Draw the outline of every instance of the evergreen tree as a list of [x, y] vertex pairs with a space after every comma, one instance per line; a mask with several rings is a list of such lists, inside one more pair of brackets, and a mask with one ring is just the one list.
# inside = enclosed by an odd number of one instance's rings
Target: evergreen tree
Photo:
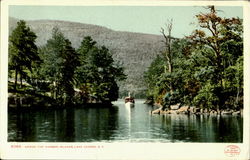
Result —
[[20, 79], [21, 85], [22, 87], [22, 80], [24, 79], [28, 80], [30, 77], [27, 71], [32, 72], [32, 68], [36, 63], [40, 62], [40, 58], [37, 51], [38, 51], [37, 47], [35, 43], [35, 40], [37, 37], [34, 32], [32, 32], [30, 28], [27, 26], [25, 21], [21, 20], [22, 21], [17, 22], [17, 27], [14, 29], [9, 38], [9, 71], [14, 70], [15, 74], [15, 83], [14, 88], [16, 91], [16, 89], [18, 77], [18, 74]]
[[123, 68], [118, 65], [114, 63], [111, 52], [107, 48], [103, 46], [98, 48], [95, 41], [93, 41], [91, 37], [85, 37], [82, 42], [78, 50], [78, 53], [81, 61], [81, 65], [77, 69], [77, 74], [78, 87], [80, 88], [81, 92], [80, 91], [82, 101], [85, 102], [90, 98], [88, 97], [93, 97], [97, 100], [103, 102], [108, 102], [112, 101], [117, 100], [119, 88], [118, 89], [117, 81], [125, 79], [125, 76], [123, 72]]
[[78, 55], [76, 53], [69, 40], [65, 38], [61, 31], [57, 28], [53, 28], [52, 34], [52, 38], [47, 41], [47, 43], [42, 52], [42, 55], [44, 63], [42, 65], [42, 73], [44, 76], [46, 80], [50, 82], [50, 86], [54, 99], [59, 100], [57, 101], [64, 104], [66, 103], [70, 103], [72, 102], [72, 98], [74, 95], [74, 87], [75, 81], [74, 77], [76, 67], [79, 65]]
[[71, 103], [74, 96], [74, 86], [76, 81], [74, 75], [75, 77], [75, 72], [76, 68], [79, 64], [78, 56], [75, 50], [71, 45], [71, 42], [67, 39], [66, 38], [63, 47], [63, 52], [61, 52], [61, 56], [63, 59], [61, 71], [62, 75], [62, 79], [59, 80], [59, 83], [62, 88], [62, 92], [65, 93], [64, 100], [67, 103]]

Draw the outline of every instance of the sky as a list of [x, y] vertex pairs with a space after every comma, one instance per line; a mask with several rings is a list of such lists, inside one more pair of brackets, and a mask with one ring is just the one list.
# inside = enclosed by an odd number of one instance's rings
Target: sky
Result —
[[[170, 19], [173, 19], [173, 25], [172, 36], [179, 38], [190, 35], [193, 30], [197, 28], [195, 15], [202, 12], [208, 12], [204, 7], [192, 6], [29, 6], [20, 5], [16, 6], [9, 6], [9, 16], [12, 17], [25, 20], [39, 20], [44, 19], [57, 20], [61, 20], [77, 22], [89, 24], [93, 24], [103, 26], [118, 31], [124, 31], [144, 33], [155, 34], [160, 34], [161, 27], [164, 28]], [[224, 7], [215, 7], [219, 10], [218, 14], [223, 17], [236, 17], [243, 18], [243, 11], [242, 7], [230, 6], [232, 7]]]

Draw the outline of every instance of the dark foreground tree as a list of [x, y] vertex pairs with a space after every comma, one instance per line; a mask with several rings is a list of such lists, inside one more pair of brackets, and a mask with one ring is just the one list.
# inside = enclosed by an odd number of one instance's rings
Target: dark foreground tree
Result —
[[22, 86], [22, 82], [24, 78], [26, 80], [30, 79], [29, 72], [32, 72], [32, 68], [36, 63], [40, 62], [40, 58], [37, 51], [38, 51], [37, 47], [35, 43], [35, 40], [37, 37], [34, 32], [33, 33], [27, 25], [26, 27], [26, 22], [22, 20], [18, 22], [17, 21], [17, 26], [12, 32], [9, 38], [9, 71], [14, 71], [15, 76], [15, 82], [14, 89], [16, 90], [17, 83], [18, 79], [18, 75]]
[[102, 102], [109, 102], [117, 100], [119, 88], [118, 89], [117, 81], [125, 79], [125, 76], [123, 72], [123, 68], [115, 63], [109, 50], [105, 46], [99, 47], [96, 46], [96, 42], [90, 37], [85, 37], [82, 42], [78, 50], [79, 57], [81, 65], [77, 69], [76, 75], [78, 83], [78, 87], [80, 88], [81, 92], [81, 101], [88, 101], [91, 97], [96, 100]]
[[52, 95], [52, 97], [62, 104], [71, 103], [72, 101], [72, 97], [74, 96], [75, 72], [76, 67], [79, 65], [78, 56], [75, 51], [73, 47], [72, 49], [71, 42], [67, 39], [66, 39], [62, 33], [58, 28], [54, 28], [52, 32], [52, 38], [48, 40], [46, 45], [43, 49], [41, 54], [42, 54], [43, 59], [44, 63], [42, 65], [42, 74], [49, 83], [50, 84], [50, 88]]
[[[197, 15], [198, 23], [202, 29], [194, 31], [192, 35], [188, 37], [190, 39], [194, 49], [194, 54], [199, 55], [198, 57], [199, 69], [198, 67], [195, 74], [197, 79], [202, 83], [202, 87], [198, 95], [194, 99], [195, 105], [208, 106], [219, 108], [231, 107], [233, 101], [239, 102], [239, 94], [242, 98], [243, 94], [243, 84], [241, 72], [242, 67], [238, 64], [242, 64], [239, 59], [243, 55], [242, 26], [242, 21], [238, 18], [222, 18], [217, 15], [217, 12], [214, 6], [209, 6], [206, 8], [210, 11], [207, 13], [202, 13]], [[205, 63], [199, 63], [203, 59]], [[239, 80], [237, 82], [233, 79]], [[236, 85], [231, 83], [237, 83]]]

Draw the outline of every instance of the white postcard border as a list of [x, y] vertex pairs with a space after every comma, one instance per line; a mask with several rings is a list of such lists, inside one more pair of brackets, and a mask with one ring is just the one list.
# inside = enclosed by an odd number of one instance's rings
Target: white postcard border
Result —
[[[0, 141], [1, 145], [0, 152], [0, 158], [7, 159], [29, 159], [27, 158], [34, 159], [248, 159], [249, 155], [249, 128], [250, 114], [249, 110], [250, 84], [249, 78], [250, 46], [250, 7], [249, 2], [245, 1], [162, 1], [155, 1], [151, 0], [139, 1], [106, 1], [95, 1], [87, 0], [83, 1], [77, 0], [73, 1], [67, 0], [46, 0], [42, 1], [26, 0], [5, 0], [1, 2], [1, 48], [0, 67], [1, 71], [0, 84], [1, 92], [0, 101], [1, 105], [0, 114], [0, 120], [1, 124], [0, 133], [1, 136]], [[100, 142], [86, 143], [57, 143], [52, 142], [48, 143], [40, 142], [32, 143], [20, 142], [22, 143], [11, 142], [7, 142], [7, 99], [8, 95], [7, 90], [8, 62], [8, 57], [6, 53], [8, 53], [8, 5], [58, 5], [75, 6], [79, 5], [90, 6], [137, 6], [190, 6], [213, 5], [223, 6], [243, 6], [244, 18], [244, 124], [243, 143], [104, 143]], [[235, 145], [239, 147], [241, 151], [239, 157], [227, 157], [224, 152], [224, 149], [229, 145]], [[59, 148], [51, 148], [50, 146], [58, 146]], [[18, 148], [18, 144], [22, 146], [22, 149]], [[81, 146], [83, 148], [74, 148], [77, 146]], [[36, 148], [32, 148], [28, 146], [36, 146]], [[97, 148], [91, 148], [91, 146], [95, 146]], [[66, 148], [60, 148], [62, 145]]]

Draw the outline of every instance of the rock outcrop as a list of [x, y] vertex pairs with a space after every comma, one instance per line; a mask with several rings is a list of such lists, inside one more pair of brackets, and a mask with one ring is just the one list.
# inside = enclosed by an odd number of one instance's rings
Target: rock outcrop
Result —
[[220, 110], [205, 109], [199, 108], [192, 106], [188, 106], [186, 105], [180, 106], [180, 104], [172, 105], [171, 104], [170, 109], [163, 109], [164, 107], [162, 105], [158, 104], [155, 105], [159, 107], [159, 108], [150, 112], [152, 114], [159, 114], [163, 115], [170, 114], [188, 114], [203, 115], [201, 114], [207, 115], [211, 115], [215, 116], [220, 115], [224, 116], [227, 115], [239, 116], [243, 116], [243, 110], [234, 110], [230, 109]]

